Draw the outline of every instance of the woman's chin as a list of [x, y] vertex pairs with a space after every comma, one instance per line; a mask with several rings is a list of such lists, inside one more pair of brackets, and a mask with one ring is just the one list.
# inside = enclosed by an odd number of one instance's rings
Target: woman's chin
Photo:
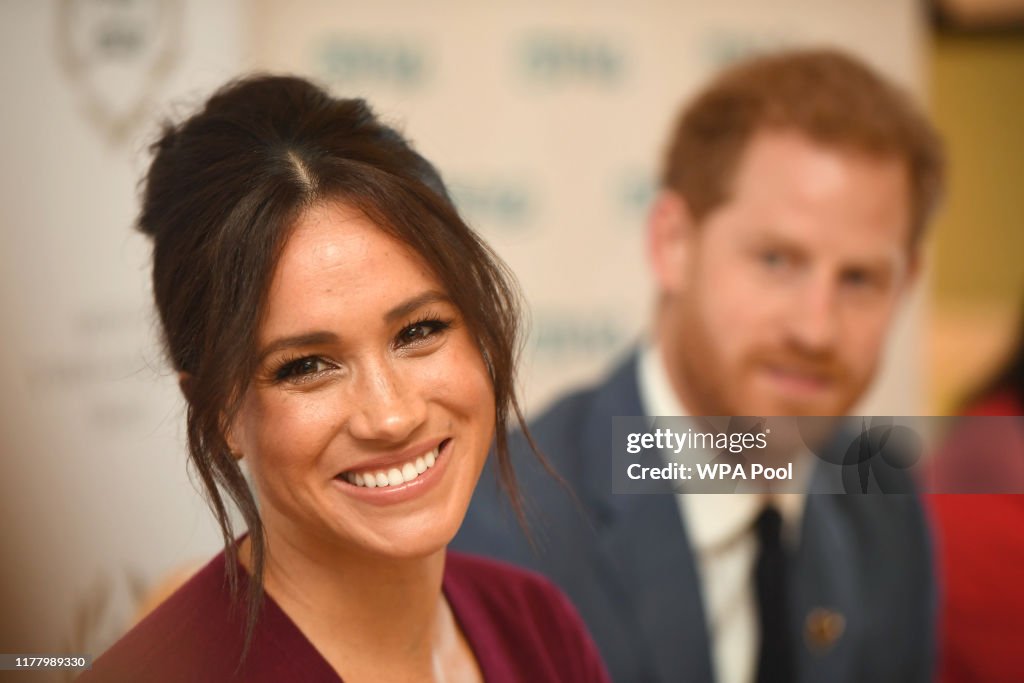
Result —
[[411, 561], [425, 559], [444, 551], [451, 539], [389, 539], [388, 542], [375, 544], [371, 547], [364, 548], [367, 553], [381, 559], [400, 561]]
[[383, 559], [404, 560], [413, 560], [427, 558], [444, 550], [454, 537], [461, 521], [461, 517], [455, 521], [438, 523], [436, 519], [431, 523], [418, 524], [411, 520], [403, 520], [393, 524], [379, 525], [372, 530], [368, 529], [361, 539], [356, 540], [355, 544], [363, 554], [370, 555]]

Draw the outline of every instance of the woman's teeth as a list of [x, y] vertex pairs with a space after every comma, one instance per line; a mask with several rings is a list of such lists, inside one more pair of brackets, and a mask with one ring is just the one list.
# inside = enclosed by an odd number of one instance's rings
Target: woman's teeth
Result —
[[359, 472], [347, 472], [342, 475], [344, 479], [353, 485], [370, 488], [396, 486], [412, 481], [429, 469], [434, 466], [440, 450], [436, 447], [425, 454], [403, 464], [394, 466], [386, 470]]

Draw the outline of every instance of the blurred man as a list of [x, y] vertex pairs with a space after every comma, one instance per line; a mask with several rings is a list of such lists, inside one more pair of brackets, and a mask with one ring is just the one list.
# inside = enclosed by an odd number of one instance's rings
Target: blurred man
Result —
[[535, 466], [521, 444], [519, 474], [531, 516], [536, 553], [485, 480], [454, 547], [484, 553], [535, 568], [558, 582], [577, 604], [617, 681], [753, 683], [929, 681], [932, 667], [935, 589], [927, 530], [917, 498], [909, 496], [612, 495], [610, 471], [613, 415], [843, 415], [861, 398], [874, 378], [889, 326], [918, 269], [921, 239], [942, 184], [942, 157], [934, 130], [903, 94], [863, 64], [835, 51], [801, 51], [754, 59], [722, 73], [685, 108], [675, 129], [648, 224], [649, 258], [659, 293], [651, 336], [600, 384], [562, 399], [530, 424], [538, 445], [575, 492], [576, 500]]

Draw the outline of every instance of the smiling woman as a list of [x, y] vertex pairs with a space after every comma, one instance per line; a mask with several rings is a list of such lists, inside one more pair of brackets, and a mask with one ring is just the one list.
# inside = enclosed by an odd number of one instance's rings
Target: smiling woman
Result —
[[330, 201], [308, 208], [295, 224], [277, 262], [257, 339], [261, 361], [252, 384], [227, 429], [230, 450], [244, 455], [262, 503], [262, 516], [268, 535], [289, 538], [289, 548], [276, 551], [324, 555], [325, 565], [335, 564], [331, 555], [356, 551], [397, 558], [424, 556], [444, 546], [458, 531], [495, 430], [495, 400], [486, 366], [475, 336], [441, 283], [417, 253], [345, 204]]
[[[154, 240], [153, 284], [167, 349], [186, 397], [190, 457], [224, 533], [225, 550], [96, 662], [81, 680], [124, 681], [340, 681], [604, 681], [607, 677], [588, 635], [567, 601], [545, 579], [493, 562], [445, 552], [458, 530], [492, 444], [510, 501], [521, 509], [506, 442], [509, 419], [523, 422], [513, 389], [518, 337], [518, 295], [505, 268], [458, 216], [437, 172], [396, 131], [379, 123], [362, 100], [335, 99], [303, 80], [289, 77], [255, 77], [227, 85], [184, 123], [166, 126], [145, 182], [140, 229]], [[236, 505], [249, 531], [236, 540], [227, 499]]]

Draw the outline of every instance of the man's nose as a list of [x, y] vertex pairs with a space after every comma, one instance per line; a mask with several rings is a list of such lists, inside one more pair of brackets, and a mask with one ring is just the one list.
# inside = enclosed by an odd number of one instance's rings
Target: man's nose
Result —
[[414, 380], [401, 372], [391, 359], [383, 359], [360, 367], [358, 381], [354, 383], [352, 396], [353, 408], [349, 421], [349, 430], [353, 437], [363, 440], [390, 442], [399, 442], [409, 439], [426, 420], [426, 403]]
[[827, 273], [819, 273], [805, 279], [792, 303], [792, 308], [789, 313], [788, 331], [792, 341], [805, 351], [813, 353], [829, 352], [838, 342], [839, 324], [838, 295], [836, 283]]

